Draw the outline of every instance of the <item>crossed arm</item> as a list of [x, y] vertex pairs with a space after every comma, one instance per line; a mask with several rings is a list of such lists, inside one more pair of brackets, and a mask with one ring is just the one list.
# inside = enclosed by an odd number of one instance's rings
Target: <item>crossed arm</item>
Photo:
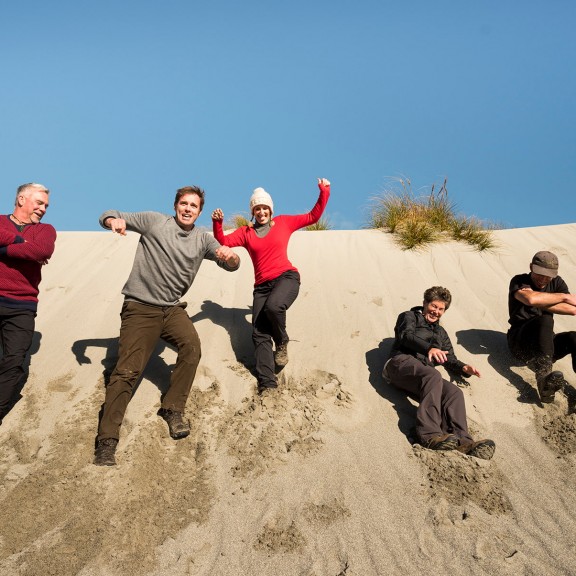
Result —
[[525, 305], [546, 310], [553, 313], [568, 315], [576, 315], [576, 294], [556, 293], [550, 293], [535, 291], [528, 287], [522, 287], [514, 293], [514, 297], [520, 302]]

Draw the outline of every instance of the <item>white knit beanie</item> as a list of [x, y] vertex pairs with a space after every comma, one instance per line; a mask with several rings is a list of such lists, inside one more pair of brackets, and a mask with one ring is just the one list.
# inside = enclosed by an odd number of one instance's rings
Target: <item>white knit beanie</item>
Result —
[[274, 208], [273, 201], [270, 195], [263, 188], [259, 187], [254, 190], [249, 203], [250, 214], [253, 215], [253, 210], [255, 206], [262, 205], [268, 206], [272, 215]]

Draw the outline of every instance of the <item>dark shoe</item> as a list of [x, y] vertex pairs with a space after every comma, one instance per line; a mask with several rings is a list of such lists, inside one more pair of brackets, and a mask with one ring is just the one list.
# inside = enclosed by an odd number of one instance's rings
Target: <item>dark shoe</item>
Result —
[[451, 434], [447, 434], [439, 436], [433, 437], [421, 443], [426, 448], [433, 450], [453, 450], [457, 448], [459, 443], [459, 438]]
[[190, 433], [190, 423], [182, 417], [182, 413], [168, 409], [162, 408], [158, 411], [158, 415], [164, 419], [168, 424], [170, 436], [174, 439], [179, 439], [187, 437]]
[[457, 450], [467, 455], [486, 460], [490, 460], [493, 456], [495, 451], [495, 442], [488, 439], [462, 444], [458, 446]]
[[546, 376], [537, 380], [537, 383], [541, 402], [546, 403], [551, 403], [554, 401], [555, 393], [563, 388], [565, 380], [564, 381], [563, 373], [559, 371], [552, 371]]
[[118, 440], [113, 438], [108, 438], [97, 441], [95, 452], [94, 464], [100, 466], [116, 466], [115, 454], [118, 442]]
[[274, 390], [278, 388], [278, 384], [269, 384], [271, 385], [266, 385], [258, 386], [258, 394], [261, 395], [268, 391]]
[[288, 341], [281, 344], [276, 347], [276, 351], [274, 353], [274, 359], [276, 366], [281, 367], [285, 366], [288, 362], [288, 353], [287, 351]]

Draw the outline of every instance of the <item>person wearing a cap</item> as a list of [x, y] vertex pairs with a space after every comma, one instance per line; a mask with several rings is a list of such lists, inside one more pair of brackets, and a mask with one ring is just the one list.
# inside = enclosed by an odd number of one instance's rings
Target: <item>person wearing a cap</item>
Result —
[[398, 316], [395, 328], [395, 338], [390, 358], [384, 366], [382, 374], [385, 382], [415, 397], [419, 403], [416, 415], [416, 434], [419, 442], [423, 447], [433, 450], [456, 450], [470, 456], [488, 460], [492, 458], [495, 451], [495, 441], [488, 439], [474, 441], [468, 429], [464, 394], [457, 385], [443, 378], [437, 367], [442, 366], [451, 373], [466, 378], [470, 376], [480, 377], [480, 372], [473, 366], [460, 361], [456, 356], [449, 336], [439, 321], [451, 304], [452, 298], [448, 289], [435, 285], [424, 292], [423, 305], [414, 307]]
[[330, 182], [326, 179], [317, 179], [320, 192], [317, 202], [309, 213], [297, 215], [284, 215], [274, 216], [274, 204], [270, 195], [262, 188], [255, 188], [249, 202], [249, 208], [252, 220], [249, 225], [241, 227], [229, 234], [224, 234], [222, 225], [224, 217], [221, 209], [214, 210], [212, 214], [214, 236], [222, 245], [232, 247], [242, 246], [246, 248], [253, 262], [255, 273], [255, 283], [253, 293], [253, 342], [255, 347], [256, 373], [259, 391], [277, 387], [276, 367], [281, 368], [288, 363], [288, 346], [289, 338], [286, 328], [286, 312], [298, 296], [300, 284], [300, 276], [298, 271], [288, 259], [287, 251], [290, 238], [294, 231], [313, 224], [319, 220], [327, 204], [330, 193]]
[[553, 369], [553, 363], [571, 353], [572, 359], [572, 367], [576, 373], [576, 331], [571, 331], [554, 334], [554, 314], [576, 315], [576, 294], [571, 294], [566, 283], [558, 274], [558, 257], [550, 251], [539, 251], [534, 256], [530, 265], [530, 272], [514, 276], [510, 283], [508, 299], [510, 328], [507, 335], [508, 345], [512, 354], [527, 365], [535, 374], [537, 386], [541, 401], [545, 403], [553, 402], [555, 393], [563, 387], [565, 381], [563, 373]]
[[107, 385], [99, 423], [94, 464], [104, 466], [116, 465], [115, 455], [122, 421], [133, 392], [160, 338], [177, 348], [178, 354], [167, 391], [162, 397], [158, 415], [167, 422], [171, 438], [180, 439], [190, 435], [190, 423], [183, 417], [186, 404], [201, 356], [201, 345], [196, 329], [185, 310], [187, 303], [179, 300], [192, 286], [203, 259], [211, 260], [226, 271], [238, 270], [240, 259], [230, 248], [221, 246], [209, 233], [198, 229], [195, 225], [204, 205], [204, 191], [196, 186], [187, 186], [177, 190], [174, 201], [174, 215], [151, 212], [124, 212], [109, 210], [102, 214], [99, 221], [101, 226], [123, 236], [129, 231], [137, 232], [140, 236], [131, 272], [122, 290], [125, 298], [122, 306], [118, 361]]

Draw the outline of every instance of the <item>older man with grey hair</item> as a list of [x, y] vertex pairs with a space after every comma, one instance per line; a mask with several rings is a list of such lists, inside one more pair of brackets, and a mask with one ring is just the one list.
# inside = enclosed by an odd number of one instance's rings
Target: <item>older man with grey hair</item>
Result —
[[556, 255], [548, 251], [539, 251], [534, 255], [530, 264], [530, 272], [514, 276], [510, 283], [508, 297], [510, 327], [507, 336], [509, 348], [513, 355], [526, 364], [535, 374], [540, 400], [544, 403], [554, 402], [555, 393], [563, 387], [565, 381], [563, 373], [553, 369], [553, 363], [571, 353], [572, 359], [572, 367], [576, 373], [576, 332], [572, 331], [554, 334], [554, 314], [576, 315], [576, 294], [571, 294], [565, 281], [558, 275], [559, 263]]
[[0, 424], [15, 402], [18, 387], [24, 372], [23, 364], [33, 339], [42, 267], [52, 255], [55, 247], [56, 231], [51, 225], [40, 223], [48, 207], [49, 191], [45, 186], [35, 183], [27, 183], [18, 187], [13, 212], [8, 215], [0, 215], [0, 344], [2, 348], [2, 356], [0, 360]]

